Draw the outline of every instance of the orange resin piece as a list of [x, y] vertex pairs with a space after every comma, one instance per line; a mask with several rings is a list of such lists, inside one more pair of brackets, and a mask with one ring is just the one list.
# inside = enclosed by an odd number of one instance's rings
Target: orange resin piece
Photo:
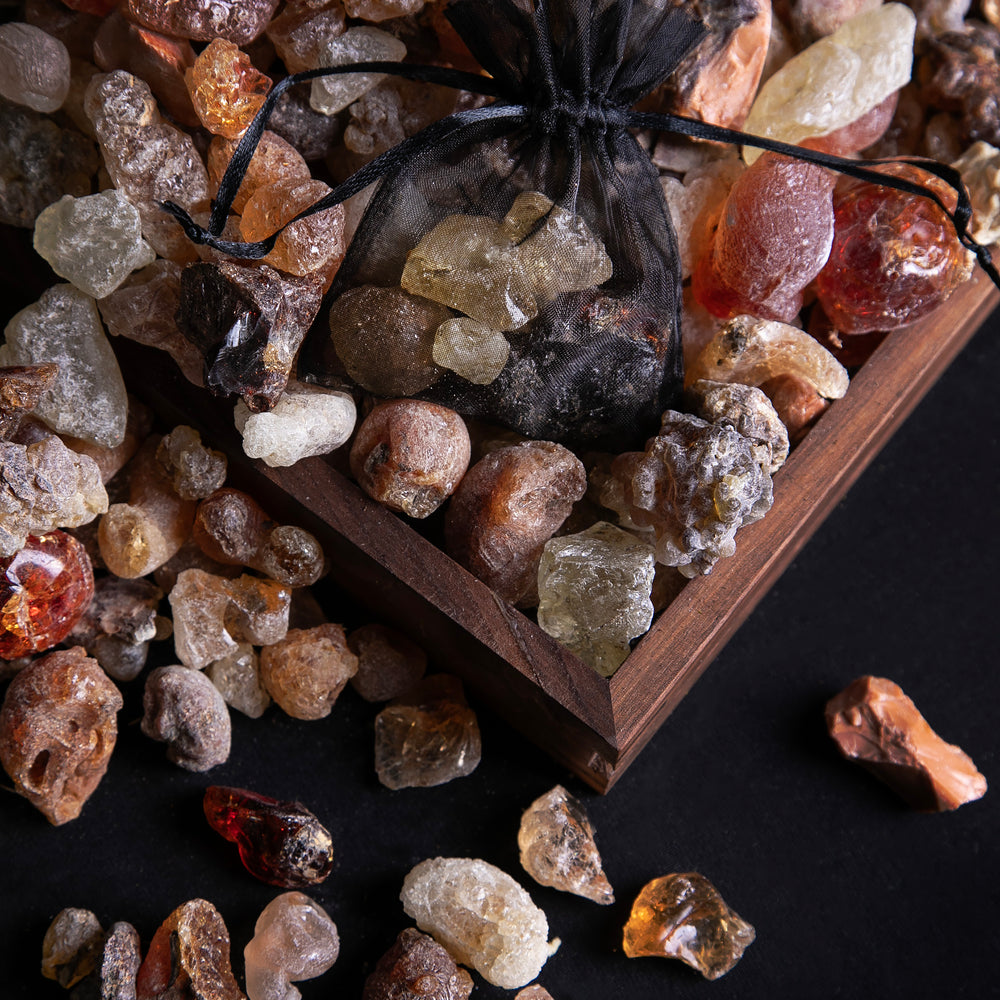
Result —
[[239, 138], [244, 133], [263, 103], [272, 85], [270, 78], [256, 69], [247, 55], [231, 42], [218, 37], [205, 48], [184, 76], [196, 112], [202, 123], [209, 131], [231, 139]]
[[[274, 132], [265, 130], [249, 164], [240, 187], [232, 203], [232, 211], [238, 214], [242, 213], [249, 199], [260, 188], [276, 182], [296, 179], [307, 180], [312, 176], [307, 163], [295, 147]], [[207, 164], [211, 189], [216, 192], [238, 144], [236, 140], [217, 135], [209, 146]]]

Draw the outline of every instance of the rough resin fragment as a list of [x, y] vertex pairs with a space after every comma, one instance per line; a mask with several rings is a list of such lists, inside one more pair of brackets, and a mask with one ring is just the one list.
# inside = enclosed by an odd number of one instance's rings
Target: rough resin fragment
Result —
[[[80, 1000], [98, 997], [102, 1000], [136, 1000], [136, 977], [141, 964], [140, 936], [132, 925], [124, 921], [118, 921], [110, 927], [99, 957], [99, 966], [80, 988]], [[73, 1000], [77, 1000], [77, 994], [73, 993]]]
[[475, 984], [467, 971], [457, 966], [451, 954], [431, 937], [413, 928], [407, 928], [399, 934], [393, 945], [379, 960], [365, 982], [361, 1000], [467, 1000]]
[[603, 870], [601, 859], [594, 840], [593, 828], [580, 802], [558, 785], [532, 803], [522, 816], [518, 836], [521, 865], [538, 883], [575, 894], [604, 905], [614, 903], [613, 890]]
[[204, 127], [213, 133], [232, 139], [241, 137], [262, 105], [271, 87], [271, 80], [253, 66], [248, 56], [232, 43], [222, 38], [216, 38], [203, 49], [185, 75], [186, 82], [194, 108]]
[[319, 53], [326, 39], [342, 34], [345, 27], [345, 13], [341, 2], [303, 0], [292, 0], [268, 25], [266, 32], [289, 73], [297, 73], [321, 65]]
[[98, 665], [79, 647], [54, 652], [35, 660], [17, 674], [8, 687], [0, 713], [0, 761], [18, 790], [56, 826], [75, 819], [105, 774], [117, 735], [116, 714], [124, 705], [120, 694]]
[[953, 165], [961, 174], [968, 189], [973, 209], [973, 220], [969, 230], [974, 239], [986, 246], [1000, 241], [1000, 150], [985, 142], [980, 141], [973, 144]]
[[979, 773], [971, 759], [957, 746], [946, 743], [932, 729], [900, 687], [888, 679], [866, 675], [856, 680], [827, 703], [825, 715], [829, 732], [844, 757], [855, 760], [888, 785], [915, 808], [930, 811], [953, 810], [984, 795], [987, 789], [986, 778]]
[[447, 948], [456, 961], [474, 968], [489, 982], [504, 989], [516, 989], [532, 981], [554, 949], [548, 944], [548, 924], [544, 913], [534, 905], [526, 891], [505, 872], [480, 859], [448, 858], [439, 857], [420, 862], [406, 875], [401, 894], [405, 912], [416, 921], [418, 927], [432, 935]]
[[532, 984], [519, 991], [515, 996], [513, 1000], [555, 1000], [546, 988], [538, 984]]
[[156, 452], [156, 461], [171, 478], [174, 490], [183, 500], [197, 500], [205, 498], [223, 485], [227, 470], [227, 460], [223, 452], [202, 445], [200, 434], [194, 428], [184, 425], [179, 425], [161, 439]]
[[481, 740], [476, 716], [465, 700], [460, 680], [450, 675], [436, 674], [424, 679], [381, 711], [375, 721], [375, 767], [380, 783], [394, 790], [407, 787], [432, 787], [472, 773], [481, 760]]
[[401, 696], [414, 687], [424, 674], [427, 666], [427, 656], [423, 649], [403, 634], [385, 625], [374, 623], [362, 626], [348, 635], [348, 646], [358, 658], [358, 671], [350, 680], [351, 687], [367, 702], [380, 702]]
[[85, 909], [71, 907], [60, 910], [46, 931], [42, 946], [43, 953], [41, 970], [44, 977], [55, 980], [65, 989], [69, 989], [95, 969], [104, 941], [104, 932], [95, 914]]
[[12, 437], [22, 417], [35, 408], [42, 393], [52, 385], [58, 374], [59, 366], [53, 362], [34, 365], [19, 365], [0, 368], [0, 440], [6, 440]]
[[210, 664], [205, 672], [219, 690], [227, 704], [232, 708], [251, 718], [260, 718], [272, 702], [260, 680], [259, 659], [254, 647], [247, 643], [238, 643], [236, 649], [228, 655]]
[[507, 362], [511, 347], [503, 334], [467, 317], [459, 317], [445, 321], [435, 332], [432, 356], [436, 364], [453, 371], [467, 381], [481, 385], [489, 384], [497, 378]]
[[128, 0], [123, 6], [124, 14], [132, 21], [168, 35], [200, 41], [210, 41], [217, 37], [222, 37], [237, 45], [245, 45], [257, 38], [265, 29], [278, 5], [279, 0], [178, 0]]
[[624, 929], [623, 950], [629, 958], [648, 956], [678, 958], [710, 980], [717, 979], [732, 969], [755, 938], [755, 929], [728, 907], [713, 885], [702, 875], [692, 872], [667, 875], [647, 883], [636, 898]]
[[23, 23], [7, 23], [0, 25], [0, 97], [45, 113], [53, 112], [60, 108], [65, 100], [70, 86], [70, 58], [65, 44], [34, 25]]
[[301, 888], [322, 883], [331, 872], [333, 860], [333, 847], [330, 833], [302, 803], [281, 801], [248, 790], [222, 786], [210, 786], [203, 797], [203, 810], [210, 826], [219, 834], [238, 845], [240, 858], [246, 870], [262, 881], [287, 888]]
[[[255, 151], [232, 204], [232, 210], [239, 215], [250, 198], [258, 188], [279, 180], [308, 179], [311, 175], [308, 165], [294, 146], [272, 131], [265, 130]], [[217, 189], [238, 145], [237, 141], [215, 136], [209, 147], [207, 164], [213, 191]]]
[[262, 911], [255, 924], [254, 935], [244, 951], [248, 1000], [299, 1000], [301, 994], [290, 982], [316, 978], [328, 970], [335, 962], [339, 954], [339, 938], [336, 925], [322, 907], [301, 892], [287, 892], [275, 898]]
[[[342, 34], [327, 38], [317, 53], [317, 66], [337, 66], [360, 62], [387, 61], [400, 62], [406, 54], [405, 44], [385, 31], [367, 26], [350, 28]], [[383, 80], [385, 74], [371, 73], [356, 73], [313, 80], [309, 103], [313, 109], [329, 116], [341, 111]]]

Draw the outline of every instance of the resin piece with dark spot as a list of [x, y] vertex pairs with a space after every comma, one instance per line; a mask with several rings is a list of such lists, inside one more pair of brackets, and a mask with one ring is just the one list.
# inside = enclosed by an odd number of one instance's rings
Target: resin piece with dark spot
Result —
[[391, 948], [382, 956], [365, 982], [361, 1000], [467, 1000], [473, 989], [474, 983], [468, 972], [457, 965], [446, 949], [436, 942], [432, 937], [413, 928], [407, 928], [400, 933]]

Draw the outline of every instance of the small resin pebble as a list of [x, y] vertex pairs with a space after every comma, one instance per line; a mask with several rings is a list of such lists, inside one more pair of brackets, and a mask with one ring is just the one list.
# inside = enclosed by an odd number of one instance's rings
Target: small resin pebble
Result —
[[82, 543], [67, 533], [56, 530], [41, 536], [32, 536], [12, 555], [0, 560], [0, 601], [3, 629], [0, 633], [0, 658], [11, 659], [46, 650], [63, 640], [86, 610], [94, 594], [94, 576], [90, 560]]
[[95, 914], [85, 909], [70, 907], [60, 911], [47, 929], [42, 946], [42, 976], [56, 981], [65, 989], [69, 989], [89, 974], [96, 968], [104, 941], [104, 932]]
[[40, 213], [35, 223], [34, 248], [52, 267], [56, 273], [90, 296], [100, 298], [110, 294], [135, 270], [145, 267], [155, 260], [155, 252], [142, 238], [140, 217], [137, 209], [118, 192], [114, 189], [78, 199], [67, 195]]
[[97, 967], [72, 995], [73, 1000], [136, 1000], [136, 979], [141, 962], [140, 938], [135, 928], [126, 921], [118, 921], [110, 926], [100, 953]]
[[375, 767], [379, 780], [384, 786], [396, 790], [408, 787], [432, 787], [472, 773], [481, 760], [481, 739], [476, 715], [466, 702], [460, 680], [452, 675], [436, 674], [425, 678], [405, 694], [394, 700], [375, 717]]
[[522, 816], [518, 836], [521, 865], [538, 883], [578, 895], [603, 905], [614, 903], [613, 890], [603, 870], [601, 858], [596, 846], [593, 828], [580, 802], [559, 784], [532, 803]]
[[136, 979], [135, 1000], [165, 1000], [167, 996], [195, 1000], [246, 1000], [232, 973], [230, 958], [230, 937], [223, 918], [211, 903], [203, 899], [193, 899], [176, 908], [159, 927], [153, 937]]
[[0, 367], [0, 440], [10, 439], [16, 430], [22, 417], [34, 409], [43, 393], [52, 385], [58, 375], [59, 365], [51, 363], [29, 365], [20, 365]]
[[278, 0], [126, 0], [122, 10], [130, 20], [168, 35], [199, 41], [210, 41], [218, 36], [239, 45], [246, 45], [263, 33], [278, 4]]
[[648, 956], [678, 958], [710, 980], [717, 979], [732, 969], [755, 938], [755, 929], [728, 907], [713, 885], [702, 875], [692, 872], [667, 875], [653, 880], [645, 885], [634, 902], [623, 936], [623, 950], [629, 958]]
[[948, 811], [982, 797], [987, 789], [986, 778], [978, 771], [970, 757], [958, 747], [947, 743], [934, 732], [908, 696], [891, 680], [868, 675], [857, 679], [827, 703], [825, 714], [828, 731], [844, 757], [856, 761], [888, 785], [915, 808], [928, 811]]
[[312, 812], [300, 803], [280, 801], [248, 790], [221, 786], [210, 786], [203, 797], [203, 809], [210, 826], [228, 840], [237, 844], [241, 861], [249, 873], [264, 882], [286, 888], [301, 888], [322, 883], [331, 872], [333, 861], [332, 836]]
[[253, 646], [247, 643], [238, 643], [236, 649], [226, 656], [210, 664], [205, 671], [230, 707], [251, 718], [260, 718], [272, 702], [264, 688], [260, 678], [259, 657]]
[[535, 979], [552, 951], [548, 941], [548, 924], [544, 913], [534, 904], [526, 891], [505, 872], [480, 859], [438, 857], [420, 862], [406, 875], [401, 894], [404, 910], [417, 924], [447, 948], [456, 961], [474, 968], [490, 983], [505, 989], [518, 989]]
[[80, 646], [39, 657], [18, 673], [10, 683], [0, 713], [0, 761], [14, 783], [16, 790], [40, 810], [54, 826], [75, 819], [105, 774], [117, 735], [116, 713], [124, 706], [122, 696], [93, 659], [88, 658]]
[[262, 682], [269, 695], [282, 710], [294, 718], [313, 720], [326, 717], [349, 680], [357, 670], [357, 658], [348, 648], [344, 630], [339, 624], [328, 623], [307, 629], [290, 629], [283, 639], [267, 646], [261, 651], [260, 668]]
[[[337, 66], [358, 62], [386, 61], [399, 62], [406, 56], [406, 45], [389, 33], [369, 26], [351, 27], [342, 34], [327, 38], [316, 54], [317, 66]], [[310, 102], [313, 109], [329, 116], [341, 111], [383, 80], [385, 75], [376, 73], [354, 73], [313, 80]]]
[[187, 770], [201, 772], [225, 762], [229, 757], [231, 738], [231, 724], [228, 709], [220, 693], [203, 673], [181, 666], [164, 666], [153, 670], [147, 678], [143, 698], [144, 713], [141, 727], [144, 734], [154, 739], [168, 744], [167, 758]]
[[201, 122], [208, 131], [230, 139], [241, 137], [262, 105], [271, 87], [271, 80], [253, 66], [249, 57], [231, 42], [221, 38], [216, 38], [200, 52], [193, 65], [186, 72], [186, 81], [194, 108]]
[[59, 109], [63, 104], [69, 91], [71, 70], [69, 53], [63, 43], [39, 28], [25, 23], [8, 23], [0, 25], [0, 96], [15, 103], [27, 106], [36, 111], [50, 113]]
[[187, 425], [179, 425], [161, 439], [156, 452], [156, 461], [170, 477], [175, 492], [184, 500], [197, 500], [205, 498], [223, 485], [227, 470], [227, 460], [223, 452], [202, 445], [200, 433]]
[[399, 934], [393, 945], [379, 960], [365, 982], [361, 1000], [467, 1000], [474, 987], [473, 979], [466, 970], [458, 967], [448, 951], [429, 936], [413, 928], [407, 928]]
[[766, 394], [787, 431], [790, 446], [796, 444], [801, 440], [823, 412], [830, 407], [830, 402], [819, 394], [812, 383], [798, 376], [790, 374], [783, 374], [762, 382], [759, 387]]
[[414, 518], [424, 518], [434, 512], [455, 490], [467, 469], [471, 452], [471, 443], [465, 423], [456, 412], [437, 404], [416, 400], [393, 400], [375, 406], [360, 424], [350, 451], [351, 470], [362, 489], [385, 506]]
[[358, 658], [358, 671], [350, 680], [351, 687], [365, 700], [371, 702], [383, 702], [401, 696], [414, 687], [426, 672], [427, 656], [423, 649], [401, 632], [381, 624], [373, 623], [359, 627], [348, 635], [348, 645]]
[[545, 543], [538, 567], [538, 625], [603, 676], [611, 676], [629, 654], [631, 640], [645, 633], [652, 623], [653, 607], [651, 596], [655, 566], [654, 550], [650, 544], [611, 524], [601, 521], [582, 532], [555, 537]]
[[313, 979], [325, 973], [335, 962], [339, 954], [339, 938], [336, 925], [322, 907], [301, 892], [287, 892], [275, 898], [262, 911], [255, 924], [254, 936], [244, 950], [248, 1000], [299, 1000], [301, 993], [290, 982]]
[[510, 353], [510, 345], [503, 334], [481, 323], [467, 317], [459, 317], [445, 321], [435, 332], [432, 356], [435, 363], [454, 372], [462, 378], [475, 384], [484, 385], [491, 383], [498, 377], [506, 364]]
[[37, 302], [20, 311], [8, 323], [5, 331], [6, 343], [0, 347], [0, 365], [27, 365], [51, 362], [59, 365], [59, 375], [52, 385], [40, 398], [33, 414], [58, 433], [65, 433], [110, 447], [120, 444], [124, 436], [127, 417], [127, 396], [120, 369], [102, 326], [93, 298], [69, 284], [57, 284], [45, 291]]
[[968, 189], [973, 209], [973, 219], [969, 231], [973, 238], [984, 245], [988, 245], [1000, 242], [1000, 149], [980, 140], [971, 146], [952, 165], [959, 171]]

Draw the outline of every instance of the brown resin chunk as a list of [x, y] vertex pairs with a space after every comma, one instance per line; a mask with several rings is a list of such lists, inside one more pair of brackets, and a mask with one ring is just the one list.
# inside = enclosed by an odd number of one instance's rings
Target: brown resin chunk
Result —
[[202, 446], [200, 434], [189, 426], [181, 425], [176, 427], [160, 441], [156, 453], [157, 461], [170, 478], [175, 491], [183, 500], [202, 500], [223, 485], [227, 470], [227, 460], [223, 452]]
[[755, 929], [729, 908], [713, 885], [702, 875], [693, 872], [672, 874], [655, 879], [645, 885], [633, 904], [629, 919], [624, 929], [623, 950], [629, 958], [648, 956], [678, 958], [710, 980], [717, 979], [732, 969], [755, 937]]
[[[93, 992], [103, 1000], [136, 1000], [136, 977], [141, 964], [140, 938], [135, 928], [127, 922], [120, 921], [113, 924], [109, 930], [100, 957], [100, 965], [89, 981], [97, 979]], [[84, 995], [89, 998], [92, 994], [88, 993]], [[72, 1000], [77, 1000], [75, 993]]]
[[446, 949], [436, 942], [432, 937], [413, 928], [407, 928], [399, 934], [392, 947], [382, 956], [365, 982], [361, 1000], [467, 1000], [473, 989], [473, 980], [467, 971], [458, 967]]
[[0, 368], [0, 439], [8, 439], [16, 429], [22, 415], [34, 409], [42, 395], [46, 392], [55, 380], [60, 367], [54, 363], [40, 363], [42, 364], [10, 366]]
[[382, 702], [403, 695], [419, 681], [426, 671], [427, 656], [423, 649], [405, 635], [385, 625], [372, 623], [354, 630], [348, 637], [348, 645], [358, 658], [358, 670], [349, 683], [363, 699], [370, 702]]
[[278, 0], [126, 0], [122, 7], [125, 16], [134, 22], [165, 34], [198, 41], [210, 41], [218, 36], [239, 45], [245, 45], [257, 38], [265, 29], [278, 4]]
[[0, 714], [0, 761], [18, 790], [56, 826], [76, 818], [104, 775], [117, 737], [116, 713], [123, 707], [122, 696], [95, 661], [87, 657], [81, 646], [48, 654], [21, 670], [10, 683]]
[[41, 970], [44, 977], [55, 980], [66, 990], [94, 971], [104, 940], [104, 932], [94, 913], [86, 909], [71, 907], [59, 912], [46, 931], [42, 947], [43, 954]]
[[828, 730], [844, 757], [855, 760], [888, 785], [915, 808], [928, 811], [952, 810], [983, 796], [987, 789], [986, 779], [976, 768], [973, 762], [959, 747], [947, 743], [937, 735], [898, 685], [887, 679], [867, 675], [857, 679], [827, 703], [825, 714]]

